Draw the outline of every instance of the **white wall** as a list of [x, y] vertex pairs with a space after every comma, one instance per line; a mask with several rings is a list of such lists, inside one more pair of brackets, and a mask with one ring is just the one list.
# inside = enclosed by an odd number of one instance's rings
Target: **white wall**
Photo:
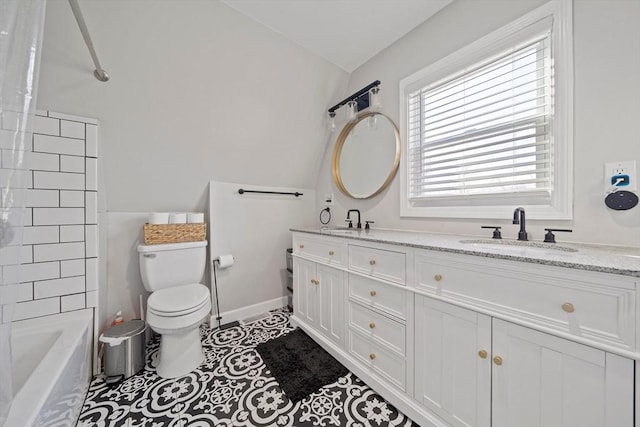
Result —
[[127, 319], [139, 315], [137, 297], [145, 293], [140, 280], [135, 249], [149, 211], [206, 211], [210, 179], [288, 187], [314, 188], [328, 137], [325, 122], [325, 109], [344, 93], [348, 77], [344, 71], [217, 1], [209, 0], [154, 1], [129, 0], [125, 1], [83, 1], [81, 7], [100, 59], [112, 80], [103, 84], [92, 77], [93, 66], [67, 1], [48, 1], [39, 84], [39, 107], [100, 118], [100, 146], [101, 194], [106, 198], [100, 201], [100, 234], [106, 238], [100, 252], [107, 254], [102, 264], [100, 298], [106, 305], [101, 325], [118, 309], [122, 309]]
[[[310, 226], [315, 215], [315, 191], [311, 189], [271, 187], [211, 181], [210, 223], [211, 258], [224, 254], [232, 254], [235, 259], [234, 266], [217, 271], [220, 310], [222, 314], [251, 305], [273, 300], [287, 295], [286, 286], [286, 261], [285, 252], [292, 244], [290, 228]], [[239, 188], [263, 191], [300, 192], [303, 196], [253, 194], [249, 193], [238, 194]], [[236, 319], [224, 318], [222, 324]]]
[[[625, 212], [613, 211], [605, 207], [603, 200], [603, 166], [605, 161], [636, 160], [640, 162], [640, 137], [636, 129], [640, 111], [640, 2], [623, 0], [574, 0], [574, 65], [575, 69], [574, 156], [574, 219], [570, 221], [527, 221], [531, 238], [542, 239], [545, 227], [572, 228], [575, 232], [558, 235], [559, 240], [640, 246], [640, 207]], [[347, 90], [347, 95], [376, 79], [382, 80], [383, 112], [399, 123], [399, 81], [407, 76], [519, 17], [543, 3], [539, 0], [504, 1], [500, 0], [457, 0], [352, 73]], [[375, 220], [377, 227], [411, 229], [424, 231], [479, 235], [483, 233], [478, 227], [482, 224], [502, 225], [504, 237], [515, 237], [517, 229], [506, 216], [503, 220], [451, 220], [399, 218], [399, 176], [395, 178], [389, 189], [372, 199], [364, 201], [352, 200], [341, 194], [331, 180], [331, 151], [335, 142], [336, 131], [324, 160], [317, 188], [317, 210], [322, 204], [322, 198], [327, 191], [337, 194], [333, 224], [342, 225], [348, 208], [360, 208], [366, 220]]]
[[343, 93], [348, 75], [342, 70], [219, 2], [210, 0], [161, 1], [129, 0], [81, 2], [81, 6], [100, 59], [112, 79], [106, 83], [98, 82], [92, 75], [93, 66], [67, 2], [61, 1], [48, 2], [44, 37], [38, 102], [41, 108], [54, 107], [61, 111], [97, 117], [101, 120], [101, 137], [108, 211], [135, 212], [162, 211], [203, 211], [206, 205], [206, 189], [210, 179], [263, 183], [267, 185], [314, 187], [327, 138], [324, 109]]

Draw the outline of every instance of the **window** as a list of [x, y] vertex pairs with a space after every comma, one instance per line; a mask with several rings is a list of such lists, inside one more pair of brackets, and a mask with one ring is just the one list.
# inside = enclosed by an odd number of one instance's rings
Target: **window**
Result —
[[571, 77], [571, 50], [561, 26], [570, 24], [570, 17], [560, 13], [560, 5], [571, 6], [567, 0], [558, 0], [534, 11], [513, 24], [490, 35], [406, 79], [401, 82], [402, 122], [405, 145], [402, 178], [402, 216], [418, 216], [484, 218], [507, 218], [515, 206], [524, 206], [532, 218], [566, 219], [571, 217]]

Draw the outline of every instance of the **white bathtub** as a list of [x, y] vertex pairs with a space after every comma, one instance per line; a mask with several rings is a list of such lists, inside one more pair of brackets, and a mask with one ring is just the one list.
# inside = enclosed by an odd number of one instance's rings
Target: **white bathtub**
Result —
[[91, 376], [91, 350], [93, 310], [87, 309], [15, 322], [12, 325], [12, 336], [14, 397], [5, 427], [30, 427], [54, 425], [59, 426], [74, 426], [81, 409]]

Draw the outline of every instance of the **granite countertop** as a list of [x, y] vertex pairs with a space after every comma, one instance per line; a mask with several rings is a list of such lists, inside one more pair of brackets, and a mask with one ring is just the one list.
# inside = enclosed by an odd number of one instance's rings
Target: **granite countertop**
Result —
[[464, 236], [429, 233], [414, 231], [375, 229], [371, 230], [337, 229], [323, 229], [301, 228], [292, 231], [347, 239], [389, 244], [447, 252], [557, 266], [562, 267], [640, 277], [640, 248], [569, 243], [520, 242], [510, 239], [496, 240], [474, 236]]

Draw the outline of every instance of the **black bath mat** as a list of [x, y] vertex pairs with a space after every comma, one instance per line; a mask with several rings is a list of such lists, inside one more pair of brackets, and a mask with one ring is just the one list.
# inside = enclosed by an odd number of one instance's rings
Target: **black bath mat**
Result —
[[298, 328], [288, 334], [259, 345], [256, 348], [267, 366], [287, 396], [294, 404], [324, 386], [332, 383], [342, 376], [346, 375], [349, 371], [301, 330]]

